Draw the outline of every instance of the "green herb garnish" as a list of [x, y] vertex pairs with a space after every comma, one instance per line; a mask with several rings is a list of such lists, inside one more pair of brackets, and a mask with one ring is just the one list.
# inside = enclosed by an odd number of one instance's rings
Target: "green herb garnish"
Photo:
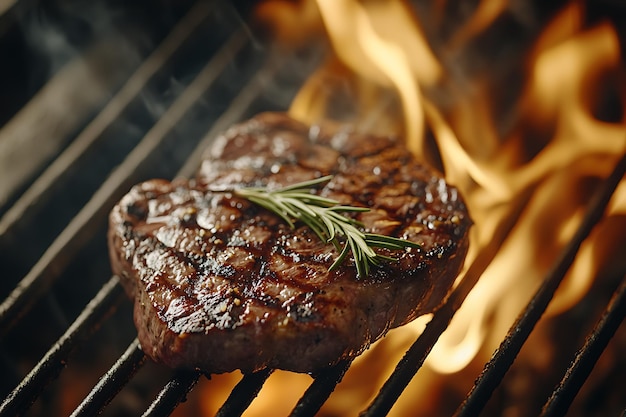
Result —
[[[384, 248], [394, 250], [410, 248], [420, 248], [419, 244], [406, 240], [362, 231], [363, 224], [355, 219], [342, 215], [348, 212], [368, 212], [370, 208], [341, 205], [338, 201], [313, 194], [313, 187], [329, 181], [333, 176], [326, 176], [302, 182], [276, 189], [269, 190], [265, 188], [241, 188], [234, 190], [234, 194], [244, 198], [280, 216], [290, 227], [295, 228], [295, 222], [300, 221], [313, 230], [322, 241], [333, 244], [340, 254], [331, 266], [330, 270], [336, 269], [345, 259], [351, 250], [359, 277], [366, 277], [369, 273], [371, 265], [377, 265], [384, 261], [395, 261], [396, 258], [376, 253], [373, 248]], [[341, 238], [345, 241], [342, 245]]]

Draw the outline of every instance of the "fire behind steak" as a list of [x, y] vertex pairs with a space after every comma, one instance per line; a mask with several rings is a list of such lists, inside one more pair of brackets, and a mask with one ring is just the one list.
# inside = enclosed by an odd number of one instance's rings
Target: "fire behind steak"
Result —
[[[390, 138], [334, 132], [323, 126], [306, 126], [282, 114], [267, 113], [227, 130], [209, 149], [197, 177], [192, 180], [151, 180], [135, 186], [115, 207], [110, 216], [109, 246], [113, 269], [135, 303], [134, 317], [143, 350], [154, 360], [173, 367], [198, 368], [214, 374], [239, 369], [245, 372], [268, 367], [310, 373], [343, 359], [358, 355], [386, 332], [438, 307], [448, 293], [466, 255], [470, 220], [459, 193], [432, 170], [416, 162], [404, 146]], [[371, 207], [370, 212], [354, 213], [368, 231], [408, 239], [420, 243], [423, 249], [379, 252], [399, 259], [373, 267], [368, 277], [358, 277], [351, 257], [333, 272], [328, 269], [338, 254], [333, 246], [320, 240], [308, 227], [297, 224], [294, 230], [276, 215], [221, 189], [245, 186], [282, 186], [331, 174], [335, 177], [316, 192], [347, 205]]]

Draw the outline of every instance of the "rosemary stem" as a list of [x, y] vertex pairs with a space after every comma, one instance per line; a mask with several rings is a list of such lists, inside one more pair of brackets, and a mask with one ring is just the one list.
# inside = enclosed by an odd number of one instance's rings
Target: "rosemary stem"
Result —
[[395, 261], [393, 257], [379, 254], [373, 249], [374, 247], [392, 250], [405, 250], [409, 248], [420, 248], [417, 243], [407, 240], [363, 231], [364, 225], [352, 217], [346, 216], [345, 213], [356, 213], [370, 211], [368, 207], [358, 207], [341, 205], [338, 201], [314, 194], [315, 187], [330, 181], [333, 177], [329, 175], [275, 189], [252, 187], [245, 187], [228, 190], [222, 189], [221, 192], [230, 192], [270, 211], [282, 218], [291, 228], [295, 228], [296, 222], [301, 222], [311, 229], [323, 242], [332, 244], [340, 254], [331, 265], [329, 270], [336, 270], [345, 260], [351, 251], [357, 271], [357, 275], [362, 278], [368, 275], [372, 266], [379, 265], [381, 261]]

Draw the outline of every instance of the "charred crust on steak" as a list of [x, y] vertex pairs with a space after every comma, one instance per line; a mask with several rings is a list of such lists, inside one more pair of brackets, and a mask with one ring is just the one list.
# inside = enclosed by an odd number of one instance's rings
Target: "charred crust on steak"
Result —
[[[280, 113], [265, 113], [233, 127], [217, 138], [206, 154], [200, 170], [194, 179], [152, 180], [134, 186], [110, 213], [109, 246], [112, 267], [135, 304], [134, 316], [142, 348], [150, 357], [171, 367], [200, 369], [213, 374], [239, 369], [246, 372], [268, 367], [312, 373], [346, 358], [356, 356], [391, 329], [437, 308], [449, 293], [467, 252], [471, 222], [459, 192], [431, 169], [417, 162], [402, 144], [395, 139], [333, 130], [323, 125], [307, 126]], [[211, 191], [242, 186], [278, 187], [330, 174], [334, 177], [317, 192], [347, 205], [369, 207], [372, 211], [352, 214], [371, 232], [398, 237], [421, 243], [422, 250], [380, 251], [398, 259], [373, 268], [367, 278], [358, 277], [351, 259], [332, 272], [328, 270], [338, 253], [333, 246], [323, 242], [308, 228], [299, 224], [293, 230], [278, 217], [232, 193]]]

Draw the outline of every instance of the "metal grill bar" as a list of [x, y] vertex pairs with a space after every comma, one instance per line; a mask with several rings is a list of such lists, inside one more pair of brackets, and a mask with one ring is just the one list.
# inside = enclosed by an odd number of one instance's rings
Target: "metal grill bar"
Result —
[[586, 340], [583, 347], [579, 350], [573, 362], [566, 372], [563, 378], [546, 403], [542, 411], [542, 417], [550, 417], [563, 416], [567, 412], [572, 401], [591, 372], [595, 364], [620, 325], [626, 317], [626, 276], [616, 291], [602, 317]]
[[235, 387], [234, 387], [226, 401], [218, 411], [215, 417], [223, 417], [240, 416], [249, 406], [260, 391], [264, 383], [274, 370], [267, 368], [260, 371], [245, 375]]
[[362, 414], [362, 416], [382, 416], [388, 413], [422, 365], [438, 339], [445, 330], [458, 309], [478, 280], [480, 274], [468, 273], [463, 281], [451, 295], [447, 302], [436, 313], [426, 327], [424, 331], [407, 351], [379, 392], [377, 396]]
[[76, 346], [86, 340], [113, 311], [123, 298], [123, 292], [121, 286], [119, 286], [117, 277], [113, 277], [110, 281], [105, 284], [100, 291], [86, 307], [75, 321], [17, 387], [7, 397], [0, 406], [0, 416], [13, 416], [20, 413], [29, 407], [48, 382], [55, 378], [65, 366], [68, 356]]
[[267, 88], [268, 80], [275, 76], [281, 64], [284, 64], [280, 56], [274, 54], [259, 70], [256, 75], [250, 82], [246, 84], [242, 90], [217, 120], [213, 124], [211, 128], [204, 137], [198, 144], [184, 164], [178, 172], [178, 176], [189, 178], [193, 177], [201, 163], [204, 152], [208, 148], [215, 138], [233, 124], [243, 119], [246, 114], [250, 112], [250, 108], [254, 101], [262, 95], [263, 90]]
[[101, 379], [79, 406], [75, 410], [70, 417], [89, 416], [97, 415], [115, 396], [143, 365], [147, 358], [141, 349], [137, 337], [128, 347], [124, 353]]
[[123, 192], [139, 180], [141, 171], [150, 163], [150, 156], [155, 152], [166, 136], [184, 116], [194, 103], [198, 101], [202, 94], [217, 78], [236, 53], [245, 43], [245, 36], [241, 31], [226, 44], [214, 59], [210, 61], [191, 84], [157, 122], [140, 143], [128, 156], [120, 166], [112, 173], [80, 212], [61, 233], [27, 275], [0, 306], [0, 334], [7, 331], [34, 302], [39, 299], [59, 276], [71, 259], [92, 235], [95, 231], [94, 225], [104, 220], [108, 214], [109, 209]]
[[185, 371], [177, 371], [174, 376], [164, 387], [148, 409], [143, 415], [143, 417], [149, 417], [166, 416], [170, 415], [177, 405], [185, 400], [186, 396], [193, 388], [202, 374], [197, 371]]
[[71, 173], [71, 167], [96, 143], [101, 139], [104, 131], [120, 117], [124, 111], [158, 71], [191, 34], [196, 27], [207, 17], [211, 9], [207, 4], [198, 2], [178, 24], [157, 48], [139, 67], [117, 93], [66, 149], [35, 181], [7, 211], [0, 220], [0, 235], [11, 232], [12, 228], [19, 222], [23, 222], [30, 217], [29, 213], [45, 200], [52, 198], [58, 184]]
[[545, 280], [514, 324], [501, 344], [485, 367], [474, 386], [455, 414], [457, 416], [476, 416], [484, 407], [492, 393], [499, 384], [515, 359], [524, 343], [547, 307], [559, 285], [573, 261], [581, 244], [602, 217], [606, 207], [613, 193], [626, 171], [626, 155], [623, 155], [611, 174], [593, 197], [586, 215], [571, 241], [564, 250]]
[[334, 390], [336, 386], [340, 382], [352, 363], [351, 359], [350, 361], [343, 361], [327, 370], [317, 375], [314, 381], [307, 390], [298, 402], [291, 413], [291, 417], [297, 417], [312, 416], [316, 414]]

